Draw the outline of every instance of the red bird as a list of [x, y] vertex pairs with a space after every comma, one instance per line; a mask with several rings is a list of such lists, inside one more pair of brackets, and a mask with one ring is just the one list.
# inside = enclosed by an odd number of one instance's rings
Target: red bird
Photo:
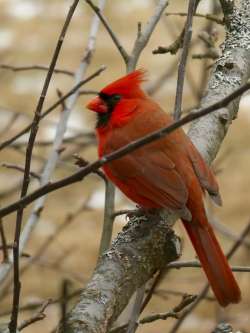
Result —
[[[197, 150], [183, 130], [179, 128], [166, 137], [146, 145], [126, 155], [103, 166], [104, 171], [108, 178], [130, 199], [146, 209], [153, 208], [167, 208], [174, 211], [178, 211], [217, 299], [221, 306], [239, 302], [241, 297], [239, 288], [221, 248], [207, 219], [203, 203], [203, 196], [205, 189], [214, 201], [220, 205], [221, 201], [216, 180], [211, 170], [206, 164]], [[97, 97], [90, 101], [86, 108], [97, 112], [97, 120], [96, 129], [99, 145], [98, 149], [100, 158], [148, 134], [172, 123], [173, 119], [161, 109], [159, 105], [150, 98], [141, 88], [141, 84], [145, 79], [143, 70], [137, 70], [112, 83], [101, 90]]]

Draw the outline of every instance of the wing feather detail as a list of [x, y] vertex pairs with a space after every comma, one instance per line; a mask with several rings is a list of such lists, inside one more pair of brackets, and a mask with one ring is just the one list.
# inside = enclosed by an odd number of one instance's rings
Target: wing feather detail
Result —
[[186, 204], [188, 197], [188, 192], [185, 184], [176, 169], [174, 164], [167, 156], [164, 152], [153, 152], [150, 148], [145, 150], [145, 146], [143, 152], [139, 150], [112, 162], [108, 164], [108, 168], [112, 175], [112, 179], [124, 192], [124, 186], [129, 189], [131, 189], [137, 197], [145, 198], [153, 203], [155, 207], [163, 207], [178, 211], [182, 211], [182, 217], [190, 218], [186, 208]]

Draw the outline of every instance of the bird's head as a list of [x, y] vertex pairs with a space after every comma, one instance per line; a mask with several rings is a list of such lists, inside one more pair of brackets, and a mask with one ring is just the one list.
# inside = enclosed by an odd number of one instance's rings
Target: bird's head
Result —
[[143, 91], [140, 86], [143, 81], [145, 81], [145, 71], [140, 69], [133, 72], [115, 81], [108, 85], [99, 92], [98, 96], [91, 100], [86, 106], [88, 109], [93, 111], [97, 113], [97, 128], [105, 126], [109, 121], [111, 117], [114, 112], [118, 113], [122, 116], [122, 112], [127, 108], [127, 104], [132, 102], [132, 100], [146, 97]]

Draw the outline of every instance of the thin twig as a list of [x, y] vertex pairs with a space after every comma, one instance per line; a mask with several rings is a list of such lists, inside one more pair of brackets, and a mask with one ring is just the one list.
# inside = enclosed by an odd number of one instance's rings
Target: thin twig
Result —
[[183, 40], [183, 45], [181, 57], [179, 66], [178, 67], [178, 73], [177, 82], [176, 93], [174, 110], [174, 114], [173, 116], [175, 120], [177, 120], [181, 117], [182, 99], [183, 92], [184, 82], [186, 67], [187, 60], [189, 48], [191, 42], [192, 32], [192, 28], [193, 16], [195, 12], [196, 8], [196, 5], [197, 1], [195, 0], [190, 0], [189, 2], [187, 18], [185, 26], [185, 30]]
[[[22, 312], [35, 310], [40, 308], [44, 305], [45, 301], [34, 301], [30, 302], [26, 303], [28, 304], [20, 305], [19, 311]], [[79, 296], [80, 292], [81, 294], [82, 289], [79, 288], [68, 294], [67, 301], [69, 301], [73, 298]], [[62, 300], [61, 295], [59, 298], [53, 299], [50, 300], [50, 304], [49, 305], [57, 304], [61, 302]], [[6, 316], [10, 314], [11, 314], [11, 310], [9, 309], [1, 312], [0, 313], [0, 317]]]
[[144, 29], [140, 29], [140, 33], [138, 34], [137, 35], [131, 55], [130, 54], [129, 60], [127, 64], [127, 70], [128, 72], [134, 69], [136, 65], [140, 55], [143, 49], [144, 49], [148, 42], [157, 24], [158, 23], [163, 12], [168, 5], [168, 1], [166, 0], [159, 0], [157, 4], [154, 12], [152, 16], [151, 16]]
[[[224, 25], [224, 21], [217, 17], [216, 15], [208, 14], [195, 13], [193, 17], [204, 18], [211, 21], [221, 25]], [[164, 15], [169, 16], [187, 16], [187, 13], [183, 12], [174, 12], [172, 13], [167, 13]]]
[[51, 303], [51, 301], [50, 299], [43, 303], [43, 304], [40, 310], [30, 318], [26, 320], [25, 320], [18, 326], [18, 330], [20, 331], [38, 321], [39, 321], [43, 320], [46, 316], [44, 312], [49, 304]]
[[0, 209], [0, 218], [5, 216], [15, 211], [21, 207], [25, 207], [26, 206], [38, 198], [46, 194], [74, 183], [82, 180], [84, 177], [93, 172], [105, 164], [121, 157], [139, 148], [156, 140], [158, 140], [182, 126], [196, 119], [203, 117], [208, 114], [226, 106], [235, 99], [242, 95], [246, 91], [250, 88], [250, 82], [247, 82], [246, 84], [237, 89], [232, 93], [220, 100], [212, 104], [197, 111], [192, 111], [187, 115], [183, 117], [179, 120], [174, 122], [170, 125], [159, 130], [151, 133], [119, 149], [114, 152], [104, 156], [102, 158], [95, 161], [71, 175], [60, 180], [46, 184], [28, 195], [13, 203]]
[[99, 255], [100, 255], [109, 248], [111, 240], [113, 227], [114, 217], [114, 202], [115, 190], [114, 186], [111, 182], [106, 180], [105, 183], [105, 200], [104, 215], [103, 226], [100, 244], [99, 249]]
[[[4, 64], [0, 64], [0, 69], [4, 69], [13, 71], [14, 72], [24, 71], [37, 70], [48, 71], [49, 69], [49, 67], [44, 65], [36, 65], [18, 66]], [[55, 68], [54, 71], [55, 74], [64, 74], [69, 76], [73, 76], [75, 74], [71, 71], [62, 69]]]
[[138, 214], [138, 209], [125, 209], [123, 210], [119, 210], [114, 212], [113, 215], [114, 218], [121, 215], [129, 215]]
[[[178, 296], [182, 296], [186, 295], [186, 292], [183, 292], [179, 290], [162, 289], [158, 289], [154, 291], [154, 295], [158, 296], [159, 297], [164, 299], [168, 299], [169, 297], [168, 295]], [[207, 296], [203, 299], [205, 300], [214, 302], [215, 301], [216, 301], [215, 297], [209, 296]]]
[[163, 278], [166, 274], [168, 271], [165, 267], [159, 271], [154, 278], [153, 282], [150, 287], [142, 304], [141, 309], [141, 313], [142, 313], [144, 309], [145, 309], [153, 295], [154, 291], [158, 285], [159, 285]]
[[196, 298], [196, 296], [194, 295], [184, 295], [181, 302], [176, 306], [172, 309], [174, 310], [165, 313], [157, 314], [149, 316], [146, 317], [141, 320], [140, 319], [140, 324], [149, 323], [153, 321], [161, 319], [161, 320], [165, 320], [170, 317], [177, 318], [178, 318], [178, 314], [188, 306], [194, 302]]
[[128, 55], [126, 51], [117, 37], [104, 16], [101, 11], [100, 8], [93, 4], [94, 3], [90, 0], [85, 0], [88, 4], [93, 10], [99, 18], [108, 32], [110, 36], [120, 53], [126, 64], [128, 61]]
[[[3, 167], [10, 169], [13, 169], [19, 171], [23, 173], [24, 171], [24, 167], [22, 166], [10, 163], [3, 162], [5, 163], [1, 163], [0, 166]], [[30, 176], [34, 177], [35, 179], [40, 180], [40, 175], [39, 175], [35, 172], [34, 171], [30, 171]]]
[[[104, 71], [106, 67], [102, 65], [99, 69], [85, 79], [79, 82], [63, 96], [60, 98], [54, 103], [46, 110], [40, 115], [40, 120], [44, 118], [58, 106], [67, 99], [79, 90], [79, 88], [94, 78], [99, 75]], [[32, 125], [32, 122], [24, 128], [19, 132], [16, 134], [11, 138], [5, 141], [0, 144], [0, 150], [4, 149], [6, 147], [12, 143], [30, 130]]]
[[[184, 294], [182, 299], [180, 303], [171, 310], [163, 313], [159, 313], [148, 315], [137, 321], [137, 326], [139, 325], [151, 323], [158, 320], [166, 320], [169, 318], [173, 318], [177, 319], [179, 316], [181, 311], [182, 311], [188, 306], [194, 302], [196, 298], [196, 296]], [[119, 333], [123, 332], [128, 328], [129, 324], [128, 323], [117, 326], [109, 332], [112, 333]]]
[[[90, 163], [85, 159], [81, 157], [81, 156], [77, 154], [73, 154], [73, 158], [75, 159], [75, 165], [76, 165], [80, 167], [84, 167], [88, 165]], [[92, 172], [98, 175], [106, 184], [107, 180], [107, 179], [103, 171], [99, 170], [95, 170], [97, 171]]]
[[[209, 219], [209, 223], [219, 232], [224, 236], [234, 241], [238, 240], [238, 235], [233, 232], [225, 225], [220, 222], [214, 217], [211, 216], [211, 214], [208, 214]], [[242, 243], [246, 248], [250, 249], [250, 243], [248, 240], [244, 240]]]
[[192, 59], [199, 59], [197, 60], [208, 59], [215, 60], [219, 58], [219, 54], [218, 54], [217, 50], [214, 50], [210, 49], [207, 53], [199, 54], [194, 54], [192, 55]]
[[132, 308], [128, 324], [127, 326], [128, 326], [126, 333], [134, 333], [136, 330], [138, 326], [138, 325], [137, 321], [140, 315], [141, 311], [141, 304], [142, 304], [145, 292], [145, 285], [143, 285], [136, 291], [135, 300], [133, 305]]
[[172, 77], [176, 70], [177, 69], [178, 59], [174, 59], [176, 60], [166, 69], [166, 71], [161, 74], [155, 81], [155, 82], [148, 84], [145, 88], [146, 92], [150, 95], [154, 95], [163, 85], [166, 81]]
[[[80, 207], [73, 212], [66, 215], [65, 219], [62, 223], [58, 225], [54, 231], [41, 245], [37, 250], [23, 265], [20, 270], [20, 276], [30, 268], [33, 267], [32, 265], [40, 260], [40, 259], [48, 249], [49, 247], [59, 236], [77, 217], [80, 214], [85, 210], [90, 209], [88, 206], [89, 198], [89, 196]], [[8, 291], [11, 286], [11, 282], [7, 283], [1, 291], [0, 296], [2, 298], [6, 295]], [[10, 248], [14, 247], [10, 244]]]
[[[58, 97], [60, 100], [63, 96], [63, 94], [61, 90], [57, 88], [56, 91]], [[64, 99], [61, 103], [61, 111], [63, 112], [66, 107], [66, 105]]]
[[[192, 268], [200, 268], [202, 267], [199, 261], [197, 260], [191, 260], [189, 261], [174, 261], [168, 264], [167, 267], [167, 268], [171, 269]], [[250, 266], [231, 266], [232, 271], [237, 272], [250, 272]]]
[[3, 225], [3, 221], [0, 219], [0, 234], [1, 242], [2, 246], [1, 244], [1, 249], [3, 253], [3, 263], [5, 263], [9, 261], [8, 246], [6, 239]]
[[164, 54], [169, 53], [173, 55], [175, 55], [180, 48], [182, 47], [183, 43], [183, 39], [185, 31], [185, 28], [184, 28], [174, 42], [170, 44], [171, 45], [164, 47], [166, 46], [159, 46], [151, 52], [153, 53], [151, 54]]
[[63, 280], [62, 287], [61, 305], [61, 320], [63, 328], [63, 332], [67, 332], [66, 321], [67, 309], [68, 305], [69, 285], [70, 281], [68, 280]]
[[[75, 134], [74, 135], [65, 137], [63, 141], [63, 143], [77, 143], [74, 141], [80, 140], [82, 144], [83, 143], [82, 140], [83, 138], [88, 139], [92, 142], [96, 142], [96, 138], [94, 132], [83, 132]], [[54, 141], [52, 140], [44, 140], [38, 141], [38, 139], [35, 143], [35, 147], [36, 146], [44, 147], [52, 145]], [[11, 145], [11, 147], [17, 148], [28, 145], [26, 141], [22, 141], [20, 142], [16, 142]]]
[[8, 132], [15, 123], [18, 118], [19, 118], [20, 114], [16, 113], [12, 114], [10, 119], [5, 127], [1, 130], [0, 135], [0, 136], [4, 136], [7, 132], [8, 134]]

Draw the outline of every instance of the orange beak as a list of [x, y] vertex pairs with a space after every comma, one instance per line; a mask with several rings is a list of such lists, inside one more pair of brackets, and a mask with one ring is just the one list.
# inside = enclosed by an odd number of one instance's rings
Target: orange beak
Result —
[[86, 108], [95, 112], [102, 113], [104, 113], [108, 111], [108, 108], [104, 101], [99, 97], [97, 96], [89, 102], [86, 106]]

